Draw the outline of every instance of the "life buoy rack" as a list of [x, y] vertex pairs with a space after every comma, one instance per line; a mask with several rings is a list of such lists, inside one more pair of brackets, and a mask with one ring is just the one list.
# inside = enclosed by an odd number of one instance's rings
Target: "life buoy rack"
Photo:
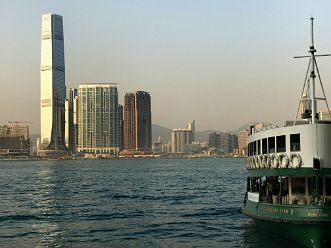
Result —
[[273, 154], [270, 156], [271, 164], [271, 168], [278, 168], [279, 164], [279, 158], [277, 154]]
[[274, 153], [275, 154], [268, 154], [252, 156], [247, 158], [247, 169], [257, 169], [270, 168], [274, 169], [279, 168], [300, 168], [302, 164], [302, 159], [299, 153], [291, 153], [289, 156], [285, 153], [278, 154]]
[[302, 161], [301, 156], [297, 153], [292, 153], [290, 156], [289, 161], [290, 159], [290, 164], [291, 168], [299, 168], [301, 165]]
[[279, 167], [283, 168], [287, 168], [289, 164], [289, 158], [287, 154], [285, 153], [283, 153], [279, 155]]

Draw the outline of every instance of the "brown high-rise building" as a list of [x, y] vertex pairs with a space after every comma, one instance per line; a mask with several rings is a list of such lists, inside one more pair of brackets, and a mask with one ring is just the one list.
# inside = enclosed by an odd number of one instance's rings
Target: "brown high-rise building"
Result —
[[123, 150], [123, 138], [124, 128], [123, 111], [123, 106], [119, 104], [118, 107], [118, 139], [119, 149], [120, 151]]
[[151, 128], [151, 98], [149, 92], [138, 91], [133, 93], [126, 93], [124, 101], [124, 140], [123, 145], [125, 150], [131, 150], [133, 149], [138, 150], [151, 150], [152, 141]]

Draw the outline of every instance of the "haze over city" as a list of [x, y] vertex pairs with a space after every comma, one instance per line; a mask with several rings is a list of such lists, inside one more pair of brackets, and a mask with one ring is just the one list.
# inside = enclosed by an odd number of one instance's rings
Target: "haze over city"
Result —
[[[77, 87], [79, 83], [90, 82], [118, 82], [119, 102], [123, 104], [123, 97], [126, 92], [137, 90], [151, 91], [152, 99], [152, 122], [170, 128], [182, 127], [188, 120], [196, 119], [197, 129], [233, 130], [250, 121], [264, 121], [281, 125], [286, 120], [294, 118], [308, 60], [293, 60], [294, 55], [306, 55], [310, 44], [309, 27], [309, 18], [312, 14], [315, 18], [315, 43], [318, 53], [331, 53], [331, 18], [329, 14], [331, 3], [324, 1], [317, 1], [312, 5], [311, 1], [279, 1], [275, 2], [251, 1], [202, 1], [35, 1], [2, 1], [0, 12], [1, 19], [0, 26], [3, 34], [0, 39], [1, 51], [0, 63], [2, 70], [0, 77], [1, 84], [0, 99], [0, 122], [4, 123], [11, 120], [32, 121], [31, 133], [40, 133], [40, 67], [41, 15], [48, 12], [60, 14], [64, 19], [64, 28], [66, 83], [67, 87]], [[330, 75], [331, 60], [327, 58], [319, 58], [319, 65], [327, 97], [331, 96]]]

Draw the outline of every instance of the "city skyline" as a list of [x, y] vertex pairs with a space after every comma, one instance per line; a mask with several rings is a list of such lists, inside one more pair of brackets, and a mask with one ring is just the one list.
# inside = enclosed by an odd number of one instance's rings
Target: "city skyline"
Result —
[[[76, 1], [69, 3], [62, 1], [26, 3], [22, 1], [9, 1], [1, 7], [2, 21], [0, 26], [6, 34], [0, 42], [3, 52], [0, 62], [3, 72], [0, 78], [3, 89], [0, 93], [0, 122], [5, 123], [10, 120], [32, 121], [31, 133], [39, 133], [39, 88], [41, 15], [49, 12], [62, 15], [65, 20], [66, 88], [76, 88], [82, 82], [118, 81], [119, 103], [123, 104], [124, 94], [131, 91], [142, 90], [149, 91], [153, 96], [153, 123], [170, 128], [175, 128], [188, 119], [196, 119], [198, 124], [197, 130], [212, 129], [226, 131], [237, 128], [250, 121], [263, 121], [280, 124], [295, 117], [304, 71], [307, 61], [293, 61], [293, 55], [305, 55], [309, 44], [308, 19], [312, 13], [316, 18], [315, 33], [318, 52], [322, 53], [331, 51], [330, 17], [327, 11], [331, 5], [317, 0], [313, 7], [309, 1], [280, 2], [269, 4], [256, 1], [248, 3], [241, 1], [230, 3], [211, 1], [207, 4], [192, 0], [189, 5], [183, 1], [143, 1], [139, 4], [125, 1], [100, 4], [79, 1], [80, 9], [74, 12]], [[328, 68], [331, 64], [330, 58], [321, 58], [319, 64], [324, 78], [327, 97], [331, 95], [331, 88], [327, 78], [331, 78]], [[20, 73], [15, 72], [19, 66]], [[292, 11], [281, 11], [285, 8]], [[113, 10], [109, 16], [109, 9]], [[84, 14], [88, 10], [89, 15]]]

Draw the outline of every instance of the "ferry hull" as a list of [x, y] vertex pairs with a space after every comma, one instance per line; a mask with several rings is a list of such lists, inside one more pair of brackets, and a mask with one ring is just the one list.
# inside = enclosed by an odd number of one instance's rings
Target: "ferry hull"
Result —
[[242, 212], [255, 220], [258, 226], [264, 230], [268, 231], [282, 237], [300, 244], [306, 247], [319, 248], [331, 247], [331, 218], [330, 220], [331, 213], [329, 207], [307, 207], [284, 205], [280, 205], [260, 203], [253, 203], [248, 201], [246, 205], [242, 208]]
[[331, 241], [330, 234], [331, 226], [326, 224], [298, 224], [282, 222], [277, 222], [264, 220], [256, 218], [253, 220], [257, 223], [258, 227], [263, 228], [263, 229], [282, 237], [300, 244], [306, 247], [317, 248], [324, 248], [331, 247]]

